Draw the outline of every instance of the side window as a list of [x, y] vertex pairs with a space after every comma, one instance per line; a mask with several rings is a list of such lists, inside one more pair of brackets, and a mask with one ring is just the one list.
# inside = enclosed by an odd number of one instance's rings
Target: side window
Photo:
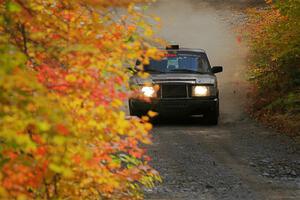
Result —
[[201, 60], [202, 65], [202, 69], [205, 71], [209, 71], [209, 65], [207, 59], [203, 58]]
[[199, 58], [199, 67], [200, 71], [207, 72], [211, 71], [210, 70], [210, 65], [208, 59], [205, 54], [201, 54], [201, 56]]

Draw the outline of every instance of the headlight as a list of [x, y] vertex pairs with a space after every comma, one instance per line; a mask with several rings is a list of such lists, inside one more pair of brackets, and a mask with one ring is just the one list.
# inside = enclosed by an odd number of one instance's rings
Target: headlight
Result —
[[210, 96], [211, 94], [210, 95], [210, 90], [209, 86], [193, 86], [192, 92], [192, 96], [197, 97], [201, 97]]
[[142, 92], [144, 96], [149, 98], [154, 97], [156, 96], [156, 92], [154, 87], [150, 86], [143, 86], [141, 90], [141, 92]]

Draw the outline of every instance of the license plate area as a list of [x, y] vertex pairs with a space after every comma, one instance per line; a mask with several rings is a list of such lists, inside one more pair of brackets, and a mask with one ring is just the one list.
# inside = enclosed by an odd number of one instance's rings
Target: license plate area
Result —
[[169, 100], [170, 101], [165, 101], [161, 102], [161, 106], [164, 108], [186, 108], [187, 106], [186, 102], [171, 101]]

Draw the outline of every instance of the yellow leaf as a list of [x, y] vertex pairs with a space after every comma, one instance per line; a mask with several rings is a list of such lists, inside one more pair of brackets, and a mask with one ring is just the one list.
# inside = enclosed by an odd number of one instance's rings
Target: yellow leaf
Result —
[[70, 82], [75, 82], [76, 81], [76, 77], [73, 75], [67, 75], [65, 79]]
[[148, 131], [150, 131], [153, 127], [151, 123], [145, 123], [145, 129]]
[[154, 112], [150, 110], [148, 113], [148, 116], [152, 118], [158, 115], [158, 113], [156, 112]]
[[142, 120], [147, 122], [148, 120], [149, 122], [149, 117], [147, 116], [142, 116]]
[[113, 107], [117, 108], [123, 105], [123, 102], [122, 101], [118, 99], [114, 99], [111, 104]]
[[50, 128], [50, 126], [48, 122], [42, 122], [38, 123], [38, 126], [41, 131], [48, 131]]

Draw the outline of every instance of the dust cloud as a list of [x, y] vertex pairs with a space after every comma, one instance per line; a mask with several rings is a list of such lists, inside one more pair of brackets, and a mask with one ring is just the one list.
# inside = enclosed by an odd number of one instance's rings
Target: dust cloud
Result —
[[244, 108], [246, 85], [245, 70], [246, 48], [237, 43], [236, 34], [229, 25], [222, 17], [226, 16], [230, 20], [231, 14], [227, 9], [223, 11], [214, 7], [209, 3], [199, 0], [159, 0], [147, 11], [161, 18], [162, 22], [162, 26], [157, 34], [168, 42], [178, 44], [184, 47], [205, 49], [212, 65], [222, 65], [224, 68], [224, 72], [217, 75], [219, 80], [221, 111], [221, 123], [233, 122], [244, 118]]

